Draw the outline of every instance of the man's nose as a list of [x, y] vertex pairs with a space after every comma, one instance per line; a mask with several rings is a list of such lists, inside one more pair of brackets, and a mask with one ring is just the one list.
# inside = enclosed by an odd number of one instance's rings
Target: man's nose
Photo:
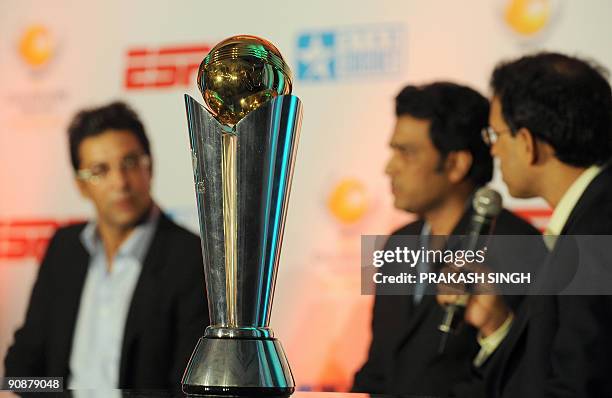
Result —
[[107, 177], [109, 181], [109, 185], [115, 188], [124, 189], [129, 186], [128, 172], [124, 169], [120, 167], [116, 167], [111, 169]]
[[385, 166], [384, 173], [390, 176], [391, 176], [395, 174], [397, 168], [396, 165], [396, 156], [392, 155], [387, 162]]

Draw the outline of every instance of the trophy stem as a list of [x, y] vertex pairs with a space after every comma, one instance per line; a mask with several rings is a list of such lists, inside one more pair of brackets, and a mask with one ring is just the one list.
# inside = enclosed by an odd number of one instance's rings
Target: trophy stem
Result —
[[233, 327], [238, 326], [237, 317], [237, 265], [236, 263], [238, 254], [237, 235], [237, 191], [236, 187], [237, 183], [236, 168], [237, 136], [233, 134], [222, 134], [222, 141], [223, 148], [222, 157], [223, 197], [223, 214], [225, 245], [225, 254], [226, 284], [227, 288], [226, 291], [228, 326]]
[[187, 95], [186, 102], [202, 239], [205, 275], [211, 324], [205, 331], [190, 360], [182, 380], [183, 392], [196, 395], [287, 396], [295, 390], [295, 383], [282, 345], [274, 336], [269, 324], [285, 220], [301, 120], [301, 102], [297, 97], [286, 95], [271, 99], [251, 112], [236, 124], [234, 131], [228, 131], [204, 108]]

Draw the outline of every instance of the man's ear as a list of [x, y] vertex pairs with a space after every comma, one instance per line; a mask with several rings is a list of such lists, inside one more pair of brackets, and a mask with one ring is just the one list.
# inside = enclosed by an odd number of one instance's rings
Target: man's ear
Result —
[[534, 136], [528, 128], [523, 127], [517, 131], [516, 135], [517, 143], [522, 151], [521, 150], [521, 154], [524, 155], [529, 165], [533, 165], [537, 163], [539, 155], [538, 150], [538, 146], [536, 140]]
[[464, 150], [450, 152], [447, 156], [446, 165], [447, 174], [450, 182], [454, 183], [458, 183], [465, 179], [472, 165], [473, 161], [473, 156], [468, 150]]

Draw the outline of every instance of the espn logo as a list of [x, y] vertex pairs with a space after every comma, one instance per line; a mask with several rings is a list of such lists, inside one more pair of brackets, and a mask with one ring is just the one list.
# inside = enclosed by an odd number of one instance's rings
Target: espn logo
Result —
[[21, 260], [29, 258], [33, 258], [39, 261], [42, 260], [49, 242], [56, 229], [62, 226], [79, 222], [81, 220], [72, 220], [61, 222], [51, 219], [43, 219], [41, 220], [22, 220], [0, 221], [0, 260]]
[[189, 87], [195, 80], [199, 66], [203, 59], [210, 50], [210, 45], [193, 45], [191, 46], [178, 46], [164, 47], [157, 49], [139, 48], [128, 50], [127, 55], [127, 64], [124, 77], [124, 87], [128, 90], [136, 90], [181, 87]]

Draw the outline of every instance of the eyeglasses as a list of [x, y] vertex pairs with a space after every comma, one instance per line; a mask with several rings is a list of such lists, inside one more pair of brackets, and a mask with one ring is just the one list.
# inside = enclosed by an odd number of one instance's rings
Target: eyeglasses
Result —
[[512, 129], [507, 129], [499, 131], [494, 130], [492, 126], [487, 126], [481, 130], [481, 134], [484, 142], [489, 146], [490, 146], [494, 145], [497, 141], [500, 135], [506, 133], [511, 133]]
[[[89, 168], [79, 169], [77, 172], [77, 178], [95, 185], [101, 183], [108, 177], [111, 167], [108, 163], [99, 163], [101, 164], [96, 164]], [[145, 154], [133, 154], [127, 156], [122, 159], [119, 165], [120, 170], [125, 173], [136, 173], [150, 167], [151, 163], [150, 156]]]

